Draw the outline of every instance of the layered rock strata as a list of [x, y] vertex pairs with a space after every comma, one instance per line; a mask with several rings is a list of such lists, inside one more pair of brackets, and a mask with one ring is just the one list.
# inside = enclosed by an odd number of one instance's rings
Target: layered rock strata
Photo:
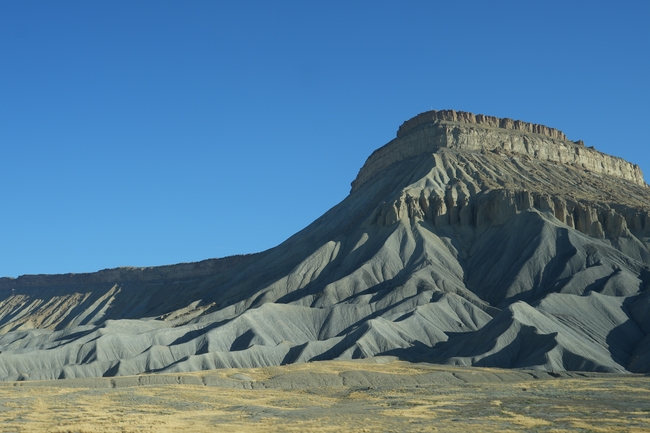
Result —
[[568, 140], [564, 133], [554, 128], [550, 128], [546, 126], [507, 118], [501, 118], [479, 114], [475, 115], [469, 112], [450, 110], [432, 110], [420, 114], [404, 122], [399, 128], [397, 132], [397, 137], [399, 138], [407, 134], [419, 126], [436, 121], [440, 121], [479, 125], [485, 127], [506, 129], [547, 136], [547, 137], [564, 141]]
[[352, 183], [352, 192], [390, 166], [405, 159], [436, 152], [442, 148], [447, 148], [468, 151], [504, 151], [518, 154], [539, 160], [556, 162], [569, 165], [581, 170], [621, 178], [642, 185], [646, 185], [639, 166], [584, 146], [581, 141], [573, 142], [568, 140], [561, 131], [541, 125], [521, 121], [474, 114], [460, 111], [448, 110], [437, 111], [433, 110], [418, 115], [401, 125], [394, 140], [372, 153]]
[[[641, 198], [650, 192], [647, 186], [635, 185], [631, 187], [625, 180], [596, 177], [589, 173], [546, 161], [520, 157], [515, 153], [493, 152], [464, 152], [445, 148], [430, 156], [432, 167], [426, 187], [403, 190], [400, 196], [378, 206], [372, 220], [381, 226], [391, 226], [401, 219], [421, 220], [430, 222], [436, 227], [460, 225], [481, 231], [495, 225], [503, 224], [517, 214], [533, 209], [553, 215], [556, 219], [567, 226], [591, 237], [616, 239], [633, 235], [639, 238], [650, 238], [650, 203]], [[621, 188], [634, 188], [635, 194], [621, 194]]]
[[518, 213], [533, 209], [549, 213], [568, 227], [595, 238], [610, 238], [627, 237], [633, 234], [639, 237], [650, 237], [650, 210], [646, 208], [612, 207], [606, 204], [567, 199], [549, 194], [524, 190], [491, 190], [475, 196], [453, 189], [449, 189], [444, 193], [435, 190], [428, 196], [423, 189], [418, 197], [406, 194], [389, 203], [384, 203], [377, 208], [373, 222], [385, 227], [393, 225], [401, 219], [421, 220], [431, 222], [437, 227], [452, 226], [456, 224], [475, 228], [480, 231], [494, 225], [502, 224]]

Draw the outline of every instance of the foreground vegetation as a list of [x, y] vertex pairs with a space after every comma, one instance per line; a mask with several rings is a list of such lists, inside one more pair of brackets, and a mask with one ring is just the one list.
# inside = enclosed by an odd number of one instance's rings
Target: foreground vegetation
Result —
[[[548, 375], [533, 376], [506, 370], [448, 367], [381, 359], [377, 361], [345, 362], [324, 362], [255, 369], [233, 369], [169, 376], [146, 376], [131, 378], [0, 383], [0, 431], [5, 432], [119, 432], [142, 431], [169, 432], [182, 430], [234, 432], [249, 431], [310, 431], [314, 432], [347, 431], [357, 432], [370, 431], [501, 431], [650, 431], [650, 376], [592, 374], [571, 374], [558, 378]], [[425, 385], [414, 384], [413, 379], [425, 374], [442, 379]], [[345, 377], [344, 383], [332, 386], [327, 377]], [[279, 387], [259, 389], [254, 384], [273, 384]]]

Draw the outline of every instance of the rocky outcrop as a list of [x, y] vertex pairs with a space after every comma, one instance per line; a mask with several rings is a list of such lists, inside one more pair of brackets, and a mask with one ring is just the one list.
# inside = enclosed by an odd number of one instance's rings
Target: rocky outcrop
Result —
[[[615, 239], [634, 236], [642, 240], [650, 236], [650, 204], [642, 198], [650, 193], [649, 188], [622, 180], [612, 181], [584, 170], [575, 170], [556, 163], [524, 157], [512, 152], [467, 152], [444, 148], [431, 156], [426, 182], [413, 184], [401, 191], [399, 195], [377, 206], [368, 222], [384, 227], [407, 221], [425, 221], [437, 228], [460, 226], [474, 229], [479, 233], [492, 226], [503, 224], [518, 214], [530, 210], [536, 210], [555, 217], [559, 222], [588, 236], [601, 239]], [[392, 176], [391, 168], [385, 172]]]
[[555, 217], [559, 222], [588, 236], [600, 239], [615, 239], [634, 235], [640, 238], [650, 237], [650, 210], [610, 205], [579, 200], [568, 199], [558, 196], [524, 190], [491, 190], [473, 195], [463, 188], [450, 188], [443, 192], [439, 190], [428, 193], [423, 189], [418, 196], [405, 193], [391, 202], [385, 202], [378, 206], [371, 218], [372, 222], [382, 227], [390, 226], [404, 220], [429, 222], [435, 227], [440, 228], [456, 225], [475, 228], [479, 232], [492, 226], [502, 224], [521, 212], [534, 209]]
[[468, 124], [474, 124], [492, 128], [500, 128], [547, 136], [550, 138], [567, 141], [567, 139], [564, 133], [556, 129], [545, 126], [507, 118], [501, 118], [479, 114], [479, 116], [469, 112], [450, 110], [432, 110], [420, 114], [404, 122], [399, 128], [397, 132], [397, 138], [402, 137], [419, 126], [437, 121], [454, 122]]
[[616, 177], [645, 186], [643, 175], [638, 165], [630, 163], [620, 158], [607, 155], [592, 148], [585, 147], [581, 141], [576, 142], [568, 141], [562, 132], [545, 126], [519, 121], [450, 110], [425, 112], [405, 122], [398, 130], [397, 138], [371, 154], [352, 184], [352, 192], [393, 164], [400, 161], [425, 154], [431, 154], [442, 148], [454, 149], [464, 151], [486, 151], [515, 153], [543, 161], [549, 161], [565, 164], [579, 170], [586, 170], [597, 174]]

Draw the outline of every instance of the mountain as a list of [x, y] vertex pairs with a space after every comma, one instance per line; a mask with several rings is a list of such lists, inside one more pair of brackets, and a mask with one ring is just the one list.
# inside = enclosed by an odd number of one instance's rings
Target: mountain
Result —
[[447, 110], [425, 112], [401, 124], [396, 138], [374, 152], [360, 170], [348, 197], [301, 231], [273, 249], [255, 254], [161, 267], [112, 269], [90, 274], [36, 275], [0, 279], [0, 380], [18, 380], [127, 375], [157, 372], [176, 372], [227, 367], [251, 367], [324, 360], [391, 355], [413, 361], [554, 371], [650, 372], [650, 191], [638, 166], [567, 139], [561, 131], [531, 123]]

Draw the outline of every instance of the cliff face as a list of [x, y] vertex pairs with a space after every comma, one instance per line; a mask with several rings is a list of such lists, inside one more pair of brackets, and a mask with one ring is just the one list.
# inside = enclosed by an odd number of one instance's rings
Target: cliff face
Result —
[[403, 136], [419, 126], [437, 121], [454, 122], [468, 124], [474, 124], [490, 128], [497, 128], [506, 129], [541, 135], [557, 140], [567, 141], [566, 135], [559, 130], [542, 125], [536, 124], [505, 118], [499, 118], [494, 116], [478, 115], [468, 112], [449, 110], [432, 110], [420, 114], [404, 122], [399, 128], [397, 134], [398, 138]]
[[[550, 214], [566, 226], [593, 238], [614, 240], [623, 237], [630, 238], [634, 236], [641, 239], [650, 237], [650, 203], [643, 201], [650, 191], [641, 185], [628, 186], [627, 191], [631, 188], [634, 194], [620, 194], [624, 187], [619, 179], [614, 182], [577, 170], [571, 170], [560, 164], [521, 158], [515, 154], [458, 152], [444, 149], [433, 155], [428, 183], [402, 191], [399, 197], [381, 204], [375, 211], [373, 222], [382, 226], [391, 226], [401, 220], [426, 221], [438, 228], [458, 226], [471, 228], [479, 232], [493, 226], [503, 224], [516, 215], [533, 209]], [[498, 178], [489, 172], [498, 173]]]
[[568, 165], [577, 169], [628, 180], [642, 186], [646, 185], [641, 170], [637, 165], [584, 146], [581, 141], [575, 142], [569, 141], [561, 131], [541, 125], [519, 121], [450, 110], [438, 111], [434, 110], [420, 114], [402, 124], [399, 129], [396, 138], [372, 154], [361, 169], [357, 177], [352, 183], [352, 192], [396, 162], [421, 155], [434, 153], [442, 148], [447, 148], [468, 151], [501, 151], [519, 154], [542, 161], [550, 161]]

